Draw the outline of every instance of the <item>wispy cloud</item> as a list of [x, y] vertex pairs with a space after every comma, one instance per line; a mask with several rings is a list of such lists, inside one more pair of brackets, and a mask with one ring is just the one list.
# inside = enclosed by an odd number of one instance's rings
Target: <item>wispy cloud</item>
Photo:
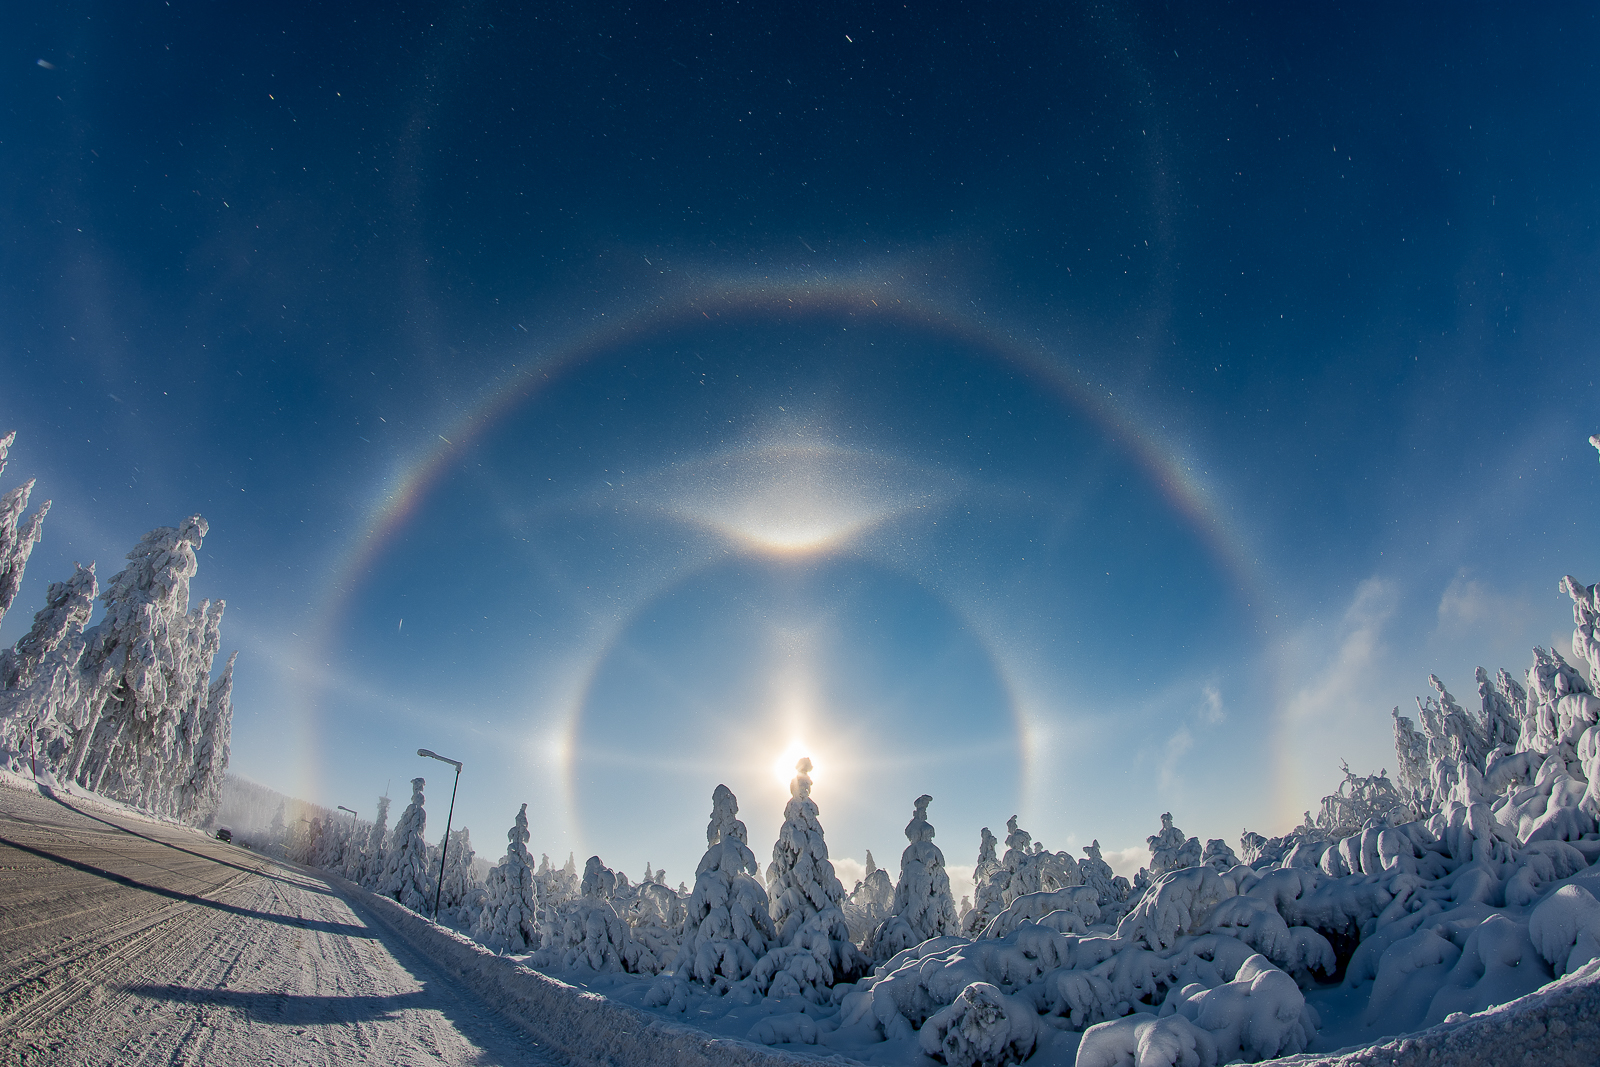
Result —
[[1284, 658], [1290, 677], [1299, 680], [1284, 703], [1278, 729], [1277, 789], [1279, 822], [1295, 822], [1294, 813], [1313, 807], [1332, 784], [1330, 768], [1341, 757], [1360, 767], [1367, 750], [1381, 752], [1389, 735], [1381, 718], [1387, 710], [1389, 659], [1385, 632], [1399, 605], [1399, 592], [1394, 582], [1374, 576], [1361, 582], [1331, 636], [1321, 626], [1309, 626], [1294, 638]]
[[1138, 870], [1149, 862], [1150, 853], [1147, 845], [1142, 844], [1120, 849], [1102, 849], [1102, 857], [1111, 867], [1114, 873], [1132, 879]]

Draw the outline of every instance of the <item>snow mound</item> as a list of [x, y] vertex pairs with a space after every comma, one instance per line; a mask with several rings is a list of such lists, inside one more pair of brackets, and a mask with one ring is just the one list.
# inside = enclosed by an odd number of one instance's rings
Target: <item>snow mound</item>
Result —
[[924, 1052], [952, 1067], [1000, 1067], [1005, 1064], [1020, 1063], [1032, 1054], [1037, 1041], [1039, 1023], [1031, 1005], [1007, 997], [994, 985], [984, 982], [974, 982], [962, 988], [951, 1004], [927, 1019], [919, 1034], [919, 1045]]
[[1267, 1059], [1304, 1051], [1318, 1028], [1295, 981], [1260, 954], [1250, 956], [1240, 967], [1232, 981], [1210, 988], [1194, 982], [1171, 993], [1161, 1008], [1161, 1015], [1178, 1014], [1209, 1034], [1220, 1062]]
[[1207, 1032], [1197, 1027], [1185, 1017], [1175, 1015], [1159, 1018], [1144, 1011], [1112, 1021], [1097, 1024], [1084, 1032], [1075, 1063], [1077, 1067], [1212, 1067], [1218, 1062], [1215, 1046]]
[[1590, 892], [1578, 885], [1566, 885], [1557, 890], [1532, 911], [1527, 930], [1541, 957], [1551, 966], [1558, 977], [1576, 970], [1600, 955], [1600, 904]]

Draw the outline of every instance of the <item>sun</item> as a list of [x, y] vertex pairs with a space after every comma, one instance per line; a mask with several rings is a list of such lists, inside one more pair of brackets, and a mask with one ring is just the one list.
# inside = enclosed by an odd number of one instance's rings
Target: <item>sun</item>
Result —
[[802, 757], [810, 757], [813, 765], [809, 775], [815, 781], [820, 771], [818, 757], [814, 749], [801, 739], [796, 739], [791, 741], [773, 761], [772, 770], [775, 778], [786, 787], [796, 775], [796, 765]]

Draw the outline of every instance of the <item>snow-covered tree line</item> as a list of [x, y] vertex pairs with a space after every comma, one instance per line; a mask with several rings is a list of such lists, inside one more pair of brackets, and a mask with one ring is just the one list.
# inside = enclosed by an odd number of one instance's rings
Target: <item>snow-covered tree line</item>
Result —
[[[229, 757], [234, 652], [214, 679], [224, 602], [204, 600], [190, 608], [189, 585], [197, 570], [196, 556], [209, 525], [197, 514], [176, 527], [161, 527], [147, 533], [127, 556], [129, 563], [100, 590], [93, 562], [47, 588], [45, 607], [35, 614], [32, 628], [11, 648], [0, 650], [0, 764], [13, 771], [69, 782], [159, 814], [200, 824], [215, 810]], [[23, 521], [34, 483], [32, 479], [0, 495], [0, 619], [13, 606], [33, 545], [40, 541], [48, 500]], [[0, 436], [0, 473], [15, 435]], [[87, 627], [96, 598], [105, 606], [100, 622]]]

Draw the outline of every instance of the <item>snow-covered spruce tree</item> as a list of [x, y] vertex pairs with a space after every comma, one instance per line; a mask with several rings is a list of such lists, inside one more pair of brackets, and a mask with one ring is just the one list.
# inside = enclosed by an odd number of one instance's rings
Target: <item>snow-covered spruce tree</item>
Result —
[[410, 803], [395, 826], [378, 891], [421, 915], [430, 912], [433, 898], [427, 860], [428, 850], [424, 835], [426, 820], [424, 805], [425, 778], [412, 779], [413, 794]]
[[79, 699], [78, 662], [84, 652], [83, 628], [90, 615], [97, 589], [93, 563], [87, 568], [75, 564], [75, 574], [67, 581], [49, 585], [46, 607], [35, 614], [33, 626], [12, 648], [0, 652], [0, 759], [19, 772], [24, 762], [33, 769], [38, 754], [38, 770], [47, 770], [59, 763], [70, 742], [75, 724], [70, 716]]
[[306, 832], [299, 842], [299, 846], [291, 859], [303, 865], [320, 867], [325, 849], [323, 820], [313, 816], [306, 824]]
[[1187, 837], [1182, 830], [1174, 827], [1172, 813], [1162, 813], [1161, 818], [1161, 831], [1146, 839], [1152, 857], [1149, 867], [1149, 879], [1153, 882], [1171, 871], [1201, 865], [1203, 850], [1197, 838]]
[[[21, 517], [27, 506], [35, 481], [31, 479], [0, 496], [0, 620], [4, 617], [17, 596], [25, 569], [34, 545], [40, 540], [43, 521], [51, 505], [47, 500], [23, 523]], [[0, 438], [0, 474], [4, 471], [10, 446], [14, 443], [15, 434], [14, 430]]]
[[1181, 829], [1174, 827], [1171, 813], [1162, 813], [1161, 818], [1161, 831], [1147, 838], [1147, 845], [1151, 854], [1151, 861], [1148, 867], [1143, 867], [1137, 872], [1132, 884], [1129, 900], [1133, 905], [1145, 895], [1154, 884], [1171, 871], [1201, 865], [1204, 853], [1198, 838], [1186, 837]]
[[179, 692], [171, 695], [174, 736], [168, 748], [167, 762], [148, 775], [143, 786], [145, 807], [167, 814], [184, 816], [183, 796], [188, 795], [193, 801], [212, 791], [205, 788], [195, 790], [194, 774], [197, 769], [197, 753], [205, 741], [211, 667], [220, 648], [220, 623], [226, 604], [219, 599], [214, 605], [204, 600], [187, 614], [176, 670], [181, 674]]
[[176, 738], [176, 712], [170, 697], [184, 697], [193, 677], [180, 666], [191, 621], [188, 615], [188, 583], [197, 571], [196, 552], [209, 528], [205, 520], [196, 514], [178, 528], [162, 527], [147, 533], [128, 555], [129, 565], [112, 577], [101, 597], [107, 609], [101, 621], [86, 633], [87, 646], [82, 662], [89, 708], [73, 752], [67, 775], [81, 785], [137, 805], [144, 801], [140, 771], [145, 756], [170, 747]]
[[526, 807], [523, 803], [507, 833], [508, 848], [506, 857], [490, 871], [486, 883], [486, 898], [473, 929], [473, 937], [492, 951], [507, 953], [524, 953], [537, 946], [538, 932], [537, 919], [539, 900], [531, 858], [526, 846], [530, 836]]
[[264, 850], [272, 854], [281, 856], [286, 855], [285, 841], [287, 836], [286, 803], [281, 802], [269, 823]]
[[988, 830], [984, 828], [978, 865], [974, 872], [977, 891], [973, 909], [964, 919], [962, 935], [976, 938], [988, 927], [989, 923], [1019, 896], [1042, 892], [1051, 892], [1083, 883], [1076, 859], [1066, 852], [1050, 852], [1040, 843], [1033, 842], [1030, 834], [1018, 825], [1018, 817], [1014, 815], [1007, 820], [1006, 853], [998, 862], [994, 858], [995, 840]]
[[630, 928], [631, 936], [641, 953], [646, 952], [657, 962], [656, 971], [661, 970], [675, 957], [680, 946], [685, 914], [685, 901], [662, 881], [665, 872], [657, 871], [652, 878], [636, 887], [631, 900], [622, 916]]
[[1125, 911], [1131, 887], [1128, 879], [1116, 875], [1108, 863], [1104, 860], [1099, 842], [1096, 838], [1090, 845], [1082, 847], [1085, 857], [1078, 865], [1085, 884], [1094, 887], [1097, 892], [1097, 902], [1105, 921], [1112, 921]]
[[1013, 816], [1008, 822], [1007, 851], [1001, 862], [1007, 872], [1007, 881], [1003, 895], [1004, 902], [1008, 905], [1021, 895], [1053, 891], [1083, 883], [1076, 859], [1066, 852], [1050, 852], [1039, 842], [1032, 841], [1031, 835], [1017, 825], [1017, 817]]
[[933, 843], [934, 827], [927, 821], [927, 809], [933, 798], [925, 794], [915, 800], [913, 816], [904, 830], [909, 844], [902, 854], [900, 877], [895, 889], [891, 916], [874, 929], [864, 949], [874, 963], [886, 961], [899, 952], [932, 938], [957, 933], [958, 924], [942, 851]]
[[535, 876], [540, 905], [540, 921], [542, 925], [556, 922], [562, 909], [578, 897], [580, 882], [573, 859], [570, 853], [566, 864], [560, 868], [553, 867], [544, 855]]
[[708, 848], [697, 866], [695, 886], [687, 902], [682, 942], [672, 964], [672, 977], [663, 976], [650, 990], [646, 1003], [669, 1006], [676, 1011], [687, 1010], [690, 982], [722, 996], [750, 975], [776, 939], [767, 893], [755, 876], [760, 867], [748, 844], [746, 825], [737, 818], [737, 797], [724, 785], [718, 785], [712, 795], [713, 806], [707, 830]]
[[853, 982], [870, 968], [870, 963], [850, 939], [848, 927], [840, 905], [846, 895], [831, 865], [816, 803], [811, 799], [810, 758], [801, 757], [790, 788], [791, 796], [768, 871], [771, 913], [777, 933], [777, 945], [760, 960], [751, 976], [756, 990], [776, 998], [800, 995], [819, 1003], [836, 983]]
[[979, 855], [973, 873], [975, 889], [973, 906], [963, 919], [962, 935], [974, 939], [1005, 906], [1006, 872], [997, 858], [998, 841], [987, 826], [981, 830]]
[[[1526, 706], [1526, 691], [1504, 669], [1500, 670], [1492, 682], [1483, 668], [1478, 667], [1475, 675], [1480, 701], [1480, 724], [1491, 755], [1515, 752], [1520, 738], [1520, 710]], [[1563, 582], [1563, 588], [1576, 581], [1569, 576]]]
[[843, 907], [853, 940], [859, 944], [864, 944], [875, 928], [892, 913], [895, 887], [887, 872], [877, 866], [870, 849], [866, 853], [866, 866], [865, 875], [845, 901]]
[[388, 824], [387, 817], [391, 801], [388, 796], [381, 796], [376, 799], [377, 812], [374, 820], [370, 825], [370, 833], [362, 851], [361, 864], [356, 876], [352, 879], [366, 888], [377, 891], [387, 859]]
[[204, 708], [198, 719], [197, 736], [188, 765], [188, 776], [182, 783], [178, 800], [178, 817], [192, 823], [199, 823], [216, 810], [228, 764], [231, 746], [232, 696], [234, 670], [238, 651], [230, 653], [223, 671], [207, 688]]
[[587, 861], [579, 898], [571, 907], [563, 910], [560, 922], [545, 932], [540, 950], [531, 957], [535, 966], [590, 970], [601, 973], [621, 971], [654, 974], [661, 970], [661, 963], [646, 949], [634, 942], [627, 924], [612, 906], [611, 899], [619, 884], [618, 874], [605, 866], [597, 855]]
[[209, 527], [198, 514], [179, 527], [162, 527], [148, 533], [128, 556], [131, 563], [111, 579], [100, 599], [107, 605], [103, 620], [84, 634], [85, 648], [80, 663], [80, 707], [69, 713], [77, 729], [60, 773], [78, 784], [163, 814], [178, 814], [187, 782], [192, 816], [204, 818], [203, 799], [214, 791], [208, 780], [195, 782], [197, 759], [212, 768], [227, 761], [214, 750], [221, 727], [211, 728], [212, 747], [208, 753], [203, 745], [211, 665], [220, 642], [219, 630], [223, 604], [204, 601], [191, 612], [187, 609], [189, 582], [197, 570], [195, 553]]
[[469, 829], [464, 826], [449, 832], [448, 848], [446, 852], [441, 894], [441, 915], [448, 915], [455, 925], [471, 928], [485, 898], [485, 886], [478, 878], [474, 870], [475, 853], [471, 843]]

